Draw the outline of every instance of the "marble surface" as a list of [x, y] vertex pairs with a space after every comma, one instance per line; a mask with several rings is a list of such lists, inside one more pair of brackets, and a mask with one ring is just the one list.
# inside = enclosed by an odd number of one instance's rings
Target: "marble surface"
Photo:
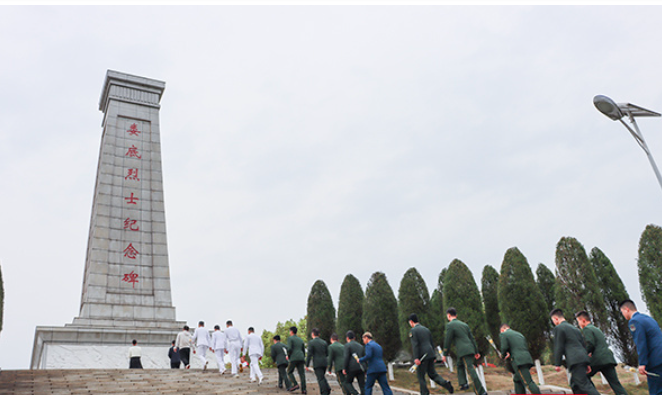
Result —
[[[45, 369], [122, 369], [128, 368], [129, 364], [128, 352], [129, 346], [71, 345], [50, 344], [45, 346], [45, 354], [40, 368]], [[166, 369], [171, 367], [168, 356], [168, 347], [143, 346], [142, 351], [141, 363], [145, 369]], [[206, 358], [209, 362], [208, 369], [218, 370], [215, 354], [208, 350]], [[202, 363], [198, 356], [191, 352], [191, 369], [202, 369]], [[227, 364], [230, 358], [226, 355], [225, 359]]]

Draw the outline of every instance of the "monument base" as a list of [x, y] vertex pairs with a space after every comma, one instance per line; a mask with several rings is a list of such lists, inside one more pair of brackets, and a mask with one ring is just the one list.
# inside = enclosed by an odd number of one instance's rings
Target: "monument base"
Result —
[[146, 327], [85, 327], [72, 325], [63, 327], [36, 327], [31, 364], [31, 369], [95, 369], [128, 368], [128, 350], [134, 338], [143, 351], [143, 366], [154, 368], [169, 368], [168, 349], [185, 323], [174, 321], [167, 324], [172, 328]]

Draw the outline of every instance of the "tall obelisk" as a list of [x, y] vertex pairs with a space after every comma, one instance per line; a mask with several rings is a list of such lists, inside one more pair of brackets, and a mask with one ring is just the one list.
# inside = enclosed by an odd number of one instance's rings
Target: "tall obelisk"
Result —
[[184, 324], [176, 321], [171, 294], [165, 218], [160, 145], [159, 105], [165, 86], [164, 82], [108, 70], [98, 107], [104, 114], [102, 125], [103, 129], [90, 226], [79, 317], [63, 328], [37, 327], [31, 368], [100, 368], [125, 367], [127, 346], [134, 337], [149, 355], [149, 347], [157, 348], [161, 354]]

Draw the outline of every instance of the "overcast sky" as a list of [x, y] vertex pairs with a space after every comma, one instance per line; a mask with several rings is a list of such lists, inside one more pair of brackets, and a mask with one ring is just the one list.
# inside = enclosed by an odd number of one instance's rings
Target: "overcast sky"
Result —
[[[232, 318], [239, 328], [273, 329], [277, 322], [304, 317], [309, 290], [316, 279], [325, 280], [336, 305], [343, 276], [352, 272], [364, 287], [373, 271], [384, 271], [396, 294], [403, 273], [412, 266], [421, 271], [431, 292], [441, 270], [457, 257], [470, 267], [478, 284], [485, 264], [499, 269], [506, 249], [517, 245], [534, 269], [541, 262], [554, 269], [555, 245], [562, 236], [574, 236], [587, 248], [600, 247], [615, 265], [633, 299], [642, 305], [636, 269], [638, 241], [647, 223], [662, 224], [662, 191], [644, 154], [623, 126], [598, 113], [591, 102], [596, 93], [662, 111], [661, 7], [456, 7], [452, 6], [238, 7], [2, 7], [0, 14], [0, 179], [0, 261], [5, 287], [4, 328], [0, 336], [0, 368], [29, 368], [35, 326], [62, 326], [78, 315], [103, 117], [98, 102], [107, 68], [167, 82], [160, 113], [163, 169], [173, 303], [180, 321], [218, 323]], [[642, 119], [639, 124], [653, 154], [662, 162], [662, 119]]]

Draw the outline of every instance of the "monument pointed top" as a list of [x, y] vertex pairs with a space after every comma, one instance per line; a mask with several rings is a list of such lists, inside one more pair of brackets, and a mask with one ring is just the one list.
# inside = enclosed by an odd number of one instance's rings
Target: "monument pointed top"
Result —
[[99, 110], [107, 114], [107, 111], [110, 99], [114, 99], [135, 104], [146, 105], [158, 108], [161, 97], [165, 89], [165, 82], [163, 81], [133, 75], [112, 70], [107, 71], [99, 103]]

